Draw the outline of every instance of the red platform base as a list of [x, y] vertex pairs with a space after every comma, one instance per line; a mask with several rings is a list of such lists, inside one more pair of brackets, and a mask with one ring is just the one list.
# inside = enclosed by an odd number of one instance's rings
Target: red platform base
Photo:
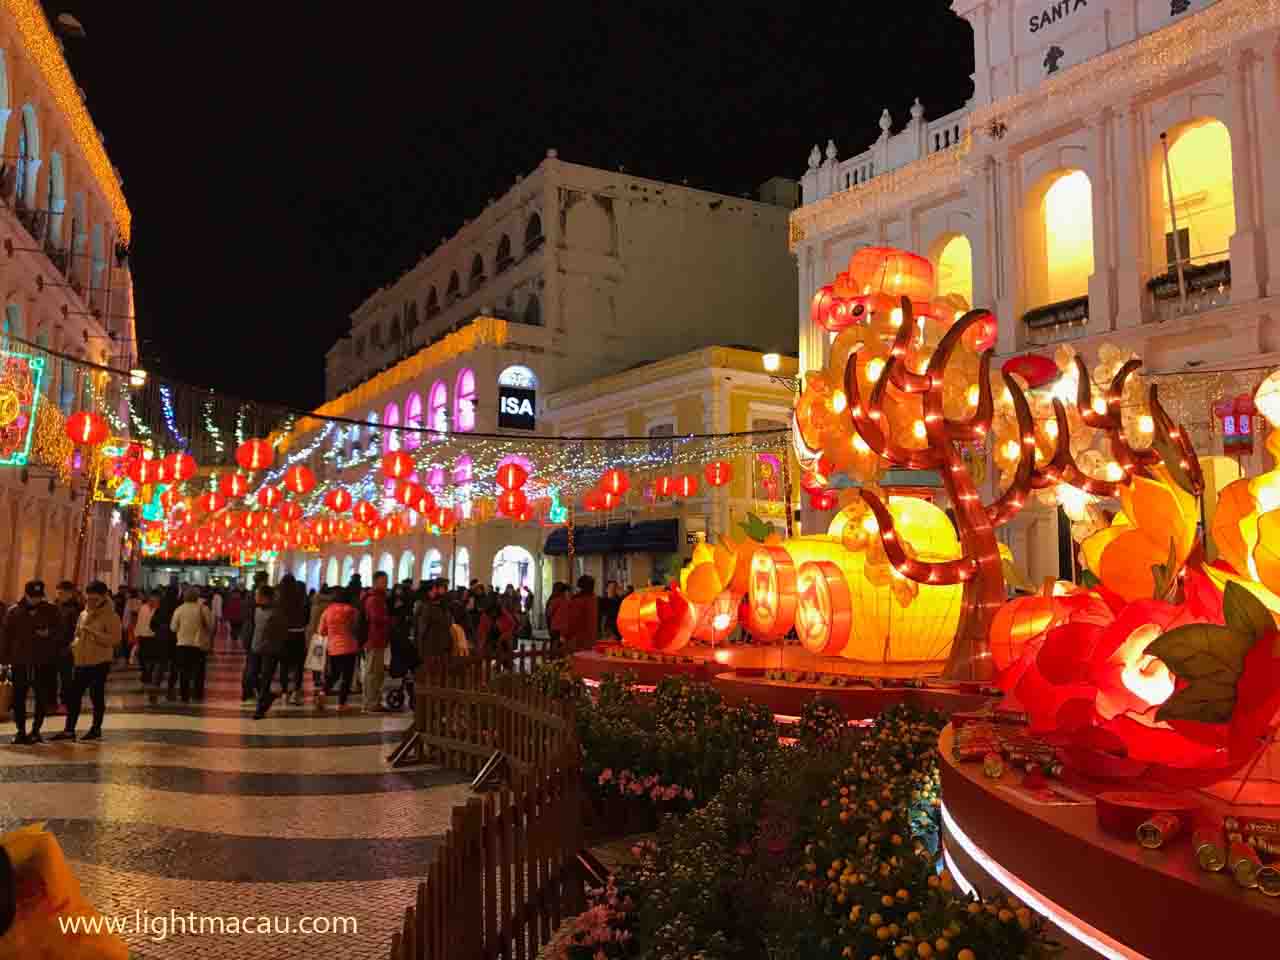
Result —
[[1144, 850], [1134, 840], [1103, 833], [1098, 826], [1096, 806], [1087, 792], [1073, 790], [1080, 802], [1049, 806], [1018, 789], [1022, 775], [1008, 770], [999, 781], [985, 778], [981, 763], [957, 763], [951, 758], [952, 730], [947, 727], [940, 741], [943, 800], [943, 839], [949, 863], [961, 881], [986, 892], [1001, 886], [1056, 923], [1070, 947], [1067, 957], [1106, 957], [1115, 960], [1173, 960], [1270, 954], [1280, 942], [1280, 901], [1237, 886], [1229, 874], [1200, 871], [1185, 835], [1160, 850]]

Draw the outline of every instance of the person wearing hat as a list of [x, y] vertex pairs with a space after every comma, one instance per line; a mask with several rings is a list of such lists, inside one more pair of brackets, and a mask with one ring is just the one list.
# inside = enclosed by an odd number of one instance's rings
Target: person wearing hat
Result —
[[[17, 733], [13, 739], [15, 745], [42, 743], [41, 731], [50, 699], [55, 693], [58, 659], [62, 651], [59, 645], [59, 614], [57, 609], [45, 599], [44, 581], [34, 580], [26, 584], [23, 598], [7, 612], [0, 635], [0, 661], [12, 665], [14, 694], [13, 710]], [[27, 733], [26, 706], [28, 689], [34, 689], [35, 709], [30, 734]]]
[[99, 740], [102, 735], [102, 725], [105, 713], [105, 687], [115, 649], [119, 645], [122, 632], [121, 621], [115, 611], [107, 584], [96, 580], [86, 586], [86, 607], [77, 623], [72, 651], [75, 665], [72, 695], [64, 731], [53, 736], [52, 740], [74, 740], [84, 691], [88, 690], [93, 706], [93, 722], [83, 740]]
[[60, 700], [64, 708], [69, 708], [71, 698], [74, 688], [74, 663], [71, 651], [71, 646], [74, 640], [76, 626], [83, 608], [74, 583], [68, 580], [62, 580], [56, 586], [53, 602], [59, 614], [59, 657], [55, 678]]

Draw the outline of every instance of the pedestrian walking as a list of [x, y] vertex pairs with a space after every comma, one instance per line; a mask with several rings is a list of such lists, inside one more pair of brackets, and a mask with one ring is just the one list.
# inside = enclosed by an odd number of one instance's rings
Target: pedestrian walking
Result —
[[180, 695], [183, 703], [189, 703], [193, 692], [199, 700], [203, 694], [201, 677], [204, 672], [202, 668], [211, 640], [213, 628], [213, 616], [208, 607], [202, 602], [198, 588], [188, 586], [183, 602], [174, 613], [170, 621], [170, 628], [175, 636], [175, 654], [177, 659], [180, 682]]
[[106, 703], [106, 683], [115, 649], [119, 644], [122, 630], [120, 620], [112, 603], [107, 585], [101, 581], [93, 581], [86, 588], [86, 605], [77, 624], [72, 649], [74, 663], [73, 688], [64, 731], [53, 736], [52, 740], [74, 740], [83, 697], [87, 690], [92, 703], [93, 717], [91, 726], [83, 740], [101, 740]]
[[303, 703], [303, 691], [304, 663], [307, 653], [307, 627], [308, 621], [306, 587], [289, 573], [282, 578], [277, 591], [277, 602], [287, 622], [287, 637], [283, 657], [281, 681], [283, 691], [288, 691], [288, 703], [300, 707]]
[[350, 693], [357, 655], [359, 650], [357, 631], [360, 614], [354, 604], [351, 589], [339, 590], [333, 601], [325, 610], [319, 621], [319, 633], [327, 640], [327, 651], [335, 685], [338, 687], [339, 711], [345, 711], [348, 697]]
[[582, 575], [577, 582], [577, 591], [568, 602], [566, 612], [565, 636], [567, 653], [590, 649], [598, 640], [600, 619], [598, 599], [594, 593], [595, 581], [591, 575]]
[[[43, 743], [41, 731], [47, 710], [55, 694], [59, 659], [62, 652], [60, 648], [59, 611], [46, 600], [44, 581], [34, 580], [26, 583], [22, 599], [5, 613], [3, 625], [0, 629], [0, 662], [11, 664], [13, 689], [13, 713], [17, 732], [12, 741], [16, 746]], [[27, 730], [26, 708], [29, 689], [34, 693], [34, 712], [30, 734]]]
[[[254, 715], [255, 720], [263, 719], [273, 700], [272, 682], [277, 666], [281, 664], [286, 651], [288, 637], [287, 618], [281, 603], [280, 593], [263, 584], [256, 593], [253, 651], [257, 656], [259, 665], [257, 703]], [[282, 694], [286, 691], [282, 682]]]
[[[320, 621], [325, 611], [334, 602], [334, 592], [327, 584], [322, 586], [310, 605], [306, 636], [309, 647], [308, 659], [312, 665], [312, 678], [316, 709], [322, 712], [325, 708], [325, 699], [328, 688], [328, 673], [327, 644], [324, 637], [320, 636]], [[319, 642], [319, 653], [313, 658], [310, 652]]]
[[166, 690], [166, 700], [173, 700], [176, 694], [179, 676], [176, 648], [176, 637], [171, 627], [172, 618], [181, 602], [181, 597], [176, 585], [170, 584], [163, 592], [158, 608], [153, 616], [153, 625], [163, 659]]
[[155, 589], [147, 597], [139, 609], [135, 626], [135, 639], [137, 643], [141, 682], [150, 702], [155, 703], [158, 696], [158, 690], [164, 663], [164, 653], [163, 646], [156, 633], [155, 617], [161, 602], [161, 592]]
[[386, 712], [382, 702], [382, 691], [385, 675], [385, 659], [390, 639], [391, 619], [388, 601], [388, 573], [380, 571], [374, 574], [372, 588], [363, 599], [362, 610], [366, 622], [365, 665], [363, 685], [364, 709], [366, 713], [377, 713]]

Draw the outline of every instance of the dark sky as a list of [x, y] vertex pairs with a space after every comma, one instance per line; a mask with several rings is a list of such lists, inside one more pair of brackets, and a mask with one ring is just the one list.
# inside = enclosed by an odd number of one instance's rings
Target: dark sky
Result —
[[324, 353], [346, 326], [349, 312], [376, 288], [390, 281], [529, 171], [553, 145], [562, 158], [738, 194], [775, 175], [801, 176], [810, 147], [833, 136], [844, 157], [873, 141], [882, 106], [902, 125], [915, 95], [932, 118], [957, 107], [971, 94], [971, 31], [944, 0], [804, 4], [592, 2], [411, 4], [394, 0], [350, 4], [199, 2], [180, 5], [43, 0], [49, 16], [70, 12], [86, 27], [86, 40], [66, 39], [67, 56], [123, 182], [134, 218], [133, 273], [144, 361], [160, 372], [248, 398], [312, 405], [321, 398]]

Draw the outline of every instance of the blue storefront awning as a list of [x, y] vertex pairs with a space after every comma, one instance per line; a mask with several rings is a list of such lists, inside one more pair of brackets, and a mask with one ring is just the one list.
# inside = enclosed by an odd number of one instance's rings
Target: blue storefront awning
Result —
[[[605, 554], [622, 552], [622, 543], [630, 524], [624, 523], [616, 523], [605, 526], [574, 526], [574, 541], [575, 555]], [[548, 537], [543, 549], [544, 555], [568, 555], [568, 537], [567, 528], [560, 528], [553, 531]]]
[[681, 552], [678, 541], [679, 535], [679, 519], [664, 519], [653, 521], [647, 521], [630, 525], [623, 540], [622, 553], [660, 553], [664, 554]]

